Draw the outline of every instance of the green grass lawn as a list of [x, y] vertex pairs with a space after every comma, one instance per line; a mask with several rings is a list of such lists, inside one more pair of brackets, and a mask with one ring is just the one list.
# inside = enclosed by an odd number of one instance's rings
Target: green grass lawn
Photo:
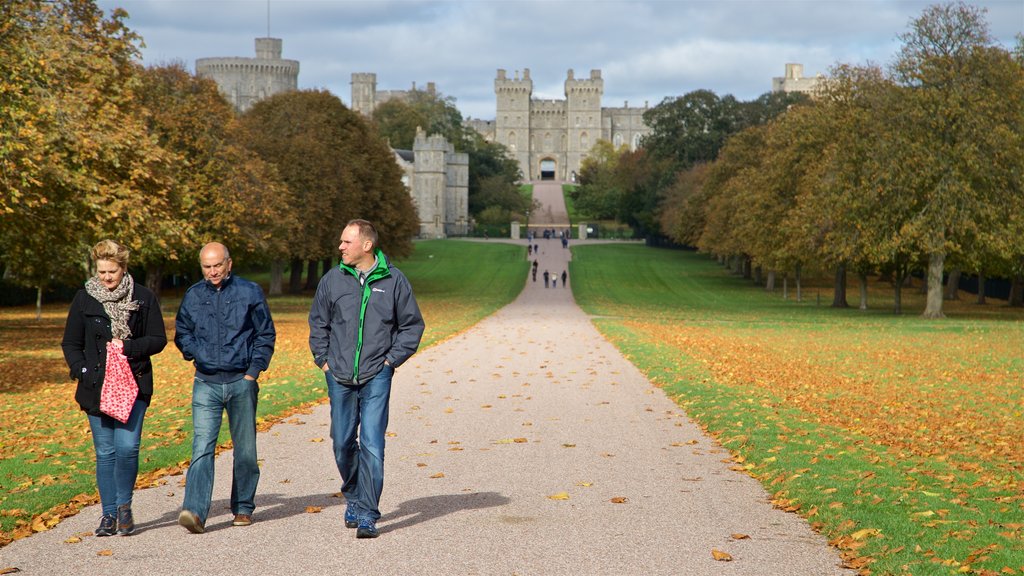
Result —
[[925, 320], [910, 312], [923, 310], [923, 297], [914, 290], [904, 290], [904, 316], [892, 315], [892, 290], [885, 284], [872, 284], [868, 311], [830, 308], [817, 303], [831, 303], [831, 290], [807, 286], [804, 303], [783, 299], [733, 275], [700, 254], [628, 245], [573, 246], [572, 287], [579, 304], [595, 317], [596, 326], [694, 419], [734, 454], [735, 467], [763, 482], [776, 506], [802, 515], [842, 550], [849, 565], [874, 574], [1024, 574], [1024, 392], [1021, 385], [1024, 372], [1024, 312], [996, 301], [986, 307], [959, 301], [947, 303], [945, 321]]
[[[67, 304], [46, 306], [41, 323], [35, 321], [34, 307], [0, 308], [0, 393], [3, 397], [0, 432], [0, 545], [32, 531], [31, 519], [35, 518], [38, 530], [96, 499], [93, 454], [87, 420], [73, 400], [74, 384], [68, 378], [59, 345], [67, 312]], [[417, 243], [413, 256], [397, 264], [411, 281], [427, 325], [421, 350], [460, 332], [514, 299], [524, 286], [528, 267], [524, 247], [500, 243], [434, 240]], [[261, 380], [258, 422], [265, 427], [298, 408], [326, 399], [321, 372], [313, 365], [308, 346], [307, 317], [312, 295], [274, 297], [269, 300], [278, 333], [274, 359]], [[191, 427], [190, 404], [192, 370], [170, 341], [165, 351], [154, 358], [155, 393], [145, 421], [140, 458], [140, 485], [147, 485], [189, 460]], [[162, 301], [169, 339], [173, 337], [173, 316], [180, 302], [168, 293]], [[228, 441], [225, 421], [220, 441]]]

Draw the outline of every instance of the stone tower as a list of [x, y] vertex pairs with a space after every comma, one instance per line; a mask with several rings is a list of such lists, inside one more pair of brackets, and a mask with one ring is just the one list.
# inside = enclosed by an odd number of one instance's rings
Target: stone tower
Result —
[[376, 106], [377, 79], [375, 73], [353, 73], [351, 77], [351, 102], [352, 110], [357, 112], [366, 117], [371, 117]]
[[418, 130], [414, 143], [414, 169], [412, 190], [413, 200], [416, 205], [420, 220], [420, 238], [437, 238], [444, 237], [446, 216], [445, 203], [448, 181], [446, 173], [446, 156], [454, 150], [442, 135], [426, 135], [422, 130]]
[[468, 234], [468, 201], [469, 157], [467, 153], [452, 153], [447, 154], [446, 165], [447, 184], [444, 201], [445, 213], [445, 231], [447, 236]]
[[246, 112], [255, 102], [279, 93], [296, 90], [298, 85], [299, 61], [282, 59], [282, 40], [275, 38], [257, 38], [255, 42], [256, 58], [233, 57], [203, 58], [196, 60], [196, 72], [198, 76], [213, 79], [217, 84], [220, 91], [239, 112]]
[[529, 69], [524, 69], [521, 80], [517, 70], [514, 79], [507, 78], [505, 70], [499, 68], [494, 84], [497, 103], [495, 125], [495, 140], [505, 146], [520, 165], [524, 178], [529, 179], [533, 173], [530, 150], [530, 130], [531, 100], [533, 84], [531, 79]]
[[595, 143], [602, 135], [602, 101], [604, 85], [600, 70], [591, 70], [589, 79], [575, 80], [573, 70], [569, 69], [565, 83], [567, 125], [566, 165], [558, 171], [557, 178], [564, 180], [569, 179], [571, 172], [578, 173], [582, 161]]

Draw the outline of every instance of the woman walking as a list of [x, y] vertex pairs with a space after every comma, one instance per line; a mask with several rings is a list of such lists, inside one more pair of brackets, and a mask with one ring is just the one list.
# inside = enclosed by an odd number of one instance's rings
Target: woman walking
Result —
[[[133, 491], [138, 471], [138, 457], [143, 419], [153, 392], [152, 356], [163, 350], [167, 342], [163, 318], [154, 294], [144, 286], [135, 284], [132, 277], [127, 273], [129, 250], [113, 240], [102, 240], [94, 246], [90, 254], [96, 273], [75, 296], [70, 308], [61, 345], [72, 379], [77, 380], [75, 399], [87, 415], [92, 434], [96, 458], [96, 479], [102, 507], [100, 523], [95, 532], [96, 536], [129, 535], [136, 530], [131, 508]], [[113, 353], [124, 353], [138, 388], [137, 395], [124, 422], [100, 411], [100, 406], [109, 349]]]

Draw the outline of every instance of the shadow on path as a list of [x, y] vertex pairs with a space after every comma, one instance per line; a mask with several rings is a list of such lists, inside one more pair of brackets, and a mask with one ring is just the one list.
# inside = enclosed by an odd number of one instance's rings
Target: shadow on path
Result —
[[[432, 520], [442, 516], [465, 510], [470, 510], [507, 505], [511, 502], [510, 498], [494, 492], [482, 492], [478, 493], [441, 495], [419, 498], [406, 501], [400, 504], [397, 509], [382, 516], [380, 522], [387, 523], [381, 531], [394, 531]], [[400, 518], [405, 518], [397, 522], [391, 523]]]

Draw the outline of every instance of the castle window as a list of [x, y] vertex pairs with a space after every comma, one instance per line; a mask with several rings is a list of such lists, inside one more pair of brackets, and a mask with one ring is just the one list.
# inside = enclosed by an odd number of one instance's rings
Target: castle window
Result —
[[516, 136], [515, 132], [509, 132], [507, 142], [508, 146], [512, 152], [516, 151]]
[[588, 151], [589, 147], [589, 139], [587, 133], [583, 132], [580, 136], [580, 152], [584, 152]]
[[553, 148], [551, 132], [547, 132], [549, 133], [545, 133], [544, 140], [544, 151], [551, 151]]
[[614, 137], [613, 142], [614, 147], [617, 148], [621, 146], [622, 144], [622, 135], [617, 133]]

